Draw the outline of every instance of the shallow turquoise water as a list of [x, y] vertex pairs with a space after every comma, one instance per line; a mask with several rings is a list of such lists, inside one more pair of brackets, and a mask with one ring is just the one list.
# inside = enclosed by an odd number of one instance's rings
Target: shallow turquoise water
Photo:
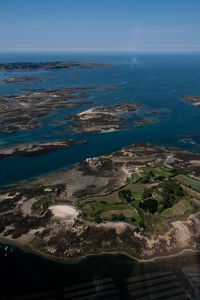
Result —
[[[176, 134], [193, 133], [200, 133], [199, 123], [200, 109], [183, 100], [183, 95], [192, 93], [200, 95], [200, 54], [153, 54], [149, 55], [133, 54], [61, 54], [33, 54], [0, 54], [0, 61], [32, 61], [73, 60], [96, 61], [113, 63], [112, 67], [83, 70], [63, 71], [9, 72], [0, 72], [0, 79], [12, 76], [18, 76], [31, 75], [40, 76], [44, 81], [40, 83], [30, 83], [10, 84], [0, 83], [0, 95], [17, 94], [23, 93], [22, 88], [47, 89], [64, 88], [74, 86], [88, 86], [111, 85], [118, 88], [117, 90], [99, 90], [89, 91], [90, 96], [80, 101], [91, 100], [96, 104], [77, 108], [56, 110], [42, 120], [40, 129], [23, 131], [11, 134], [0, 134], [0, 146], [5, 146], [13, 143], [74, 138], [79, 139], [88, 139], [88, 145], [77, 145], [65, 150], [61, 150], [51, 153], [34, 157], [4, 159], [0, 161], [0, 186], [4, 186], [65, 167], [91, 156], [95, 156], [117, 150], [126, 145], [142, 141], [147, 141], [157, 144], [175, 146], [196, 152], [200, 151], [200, 137], [177, 137]], [[63, 120], [68, 116], [93, 106], [104, 104], [111, 105], [128, 101], [144, 104], [139, 112], [127, 115], [126, 123], [131, 126], [131, 130], [88, 135], [72, 133], [69, 127], [69, 122]], [[147, 118], [156, 122], [152, 124], [141, 127], [134, 126], [134, 120], [139, 118]], [[74, 78], [74, 74], [79, 74], [80, 78]], [[53, 123], [60, 119], [62, 123]], [[152, 110], [156, 113], [148, 113]]]

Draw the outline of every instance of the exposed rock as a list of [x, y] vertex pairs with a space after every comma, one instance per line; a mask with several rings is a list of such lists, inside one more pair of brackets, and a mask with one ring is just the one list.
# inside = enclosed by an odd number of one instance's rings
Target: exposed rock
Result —
[[4, 96], [0, 97], [0, 133], [12, 133], [21, 130], [31, 129], [35, 129], [40, 127], [41, 120], [40, 119], [46, 116], [53, 110], [64, 108], [79, 107], [88, 104], [94, 103], [90, 101], [81, 102], [77, 102], [71, 101], [78, 98], [87, 98], [89, 94], [85, 93], [76, 93], [79, 91], [83, 91], [95, 89], [109, 89], [110, 87], [103, 86], [105, 87], [93, 86], [95, 87], [81, 87], [83, 88], [76, 87], [63, 89], [51, 90], [26, 90], [27, 93], [22, 95], [16, 95]]
[[87, 142], [86, 140], [76, 141], [72, 139], [67, 140], [52, 142], [43, 142], [33, 143], [21, 144], [17, 144], [11, 147], [5, 148], [1, 148], [0, 151], [0, 159], [11, 157], [34, 156], [44, 154], [50, 152], [57, 151], [55, 150], [67, 148], [73, 145], [80, 144], [86, 144]]
[[25, 62], [5, 63], [0, 63], [0, 71], [19, 71], [26, 70], [31, 71], [43, 69], [48, 70], [61, 70], [86, 69], [90, 69], [100, 67], [106, 67], [111, 65], [109, 64], [90, 62], [81, 62], [73, 61], [65, 62], [67, 61], [62, 61], [60, 62]]
[[167, 156], [167, 157], [165, 161], [166, 164], [173, 165], [178, 163], [179, 162], [178, 159], [173, 156], [174, 155], [171, 155]]
[[125, 119], [120, 114], [129, 112], [133, 112], [137, 110], [141, 105], [132, 103], [127, 103], [123, 104], [109, 106], [103, 106], [95, 108], [90, 109], [82, 112], [76, 115], [67, 118], [67, 120], [72, 120], [76, 122], [70, 125], [73, 129], [73, 131], [81, 133], [94, 133], [108, 131], [120, 130], [124, 129], [128, 129], [129, 127], [121, 123]]
[[1, 80], [0, 81], [0, 82], [9, 83], [20, 83], [32, 81], [36, 83], [39, 82], [43, 81], [42, 80], [42, 79], [38, 77], [25, 76], [23, 77], [11, 77]]

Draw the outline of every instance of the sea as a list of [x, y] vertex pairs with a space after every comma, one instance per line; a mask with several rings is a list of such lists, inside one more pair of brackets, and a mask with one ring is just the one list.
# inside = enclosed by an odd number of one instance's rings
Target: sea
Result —
[[[70, 87], [103, 86], [111, 86], [117, 89], [107, 90], [103, 89], [89, 90], [88, 98], [74, 100], [77, 101], [91, 101], [95, 103], [76, 108], [54, 110], [46, 117], [42, 118], [40, 128], [32, 130], [26, 130], [8, 134], [0, 134], [0, 147], [6, 147], [10, 145], [28, 142], [65, 140], [71, 138], [78, 140], [86, 139], [89, 143], [82, 145], [78, 145], [38, 156], [10, 158], [0, 160], [0, 188], [65, 168], [69, 168], [76, 163], [87, 158], [96, 156], [118, 150], [124, 146], [140, 142], [148, 142], [158, 145], [176, 147], [194, 152], [200, 152], [200, 107], [196, 107], [184, 99], [184, 95], [193, 94], [200, 95], [200, 53], [65, 53], [61, 52], [57, 53], [12, 53], [0, 53], [0, 62], [19, 62], [70, 61], [82, 61], [107, 63], [112, 65], [103, 68], [49, 71], [45, 70], [17, 72], [0, 72], [0, 96], [9, 95], [19, 95], [25, 93], [22, 89], [62, 89]], [[25, 293], [47, 289], [53, 285], [56, 289], [62, 285], [76, 284], [98, 278], [113, 277], [123, 291], [122, 279], [136, 273], [143, 273], [161, 267], [167, 268], [170, 264], [169, 260], [163, 260], [152, 263], [140, 263], [123, 255], [103, 255], [86, 258], [77, 263], [54, 262], [9, 245], [8, 255], [5, 256], [5, 245], [1, 243], [0, 260], [0, 283], [2, 287], [3, 294], [9, 293], [11, 286], [15, 294]], [[72, 132], [69, 121], [64, 120], [69, 116], [90, 108], [102, 105], [112, 105], [129, 102], [143, 104], [137, 112], [126, 114], [125, 124], [129, 126], [128, 130], [90, 134], [80, 134]], [[42, 78], [41, 82], [29, 82], [10, 84], [3, 83], [1, 80], [11, 76], [36, 76]], [[135, 120], [150, 120], [150, 125], [136, 126]], [[199, 255], [184, 255], [185, 261], [193, 259], [199, 260]], [[179, 258], [173, 258], [173, 266], [175, 261], [180, 266], [184, 260]]]

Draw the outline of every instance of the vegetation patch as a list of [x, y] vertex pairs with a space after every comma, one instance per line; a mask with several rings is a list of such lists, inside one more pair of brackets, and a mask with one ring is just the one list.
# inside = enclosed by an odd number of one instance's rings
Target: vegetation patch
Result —
[[[148, 236], [162, 234], [170, 229], [172, 220], [175, 220], [179, 217], [185, 217], [191, 213], [199, 211], [199, 207], [192, 199], [195, 197], [189, 192], [184, 191], [180, 183], [187, 182], [193, 183], [192, 187], [200, 190], [200, 183], [187, 175], [190, 170], [186, 168], [170, 168], [163, 166], [157, 167], [146, 167], [142, 169], [136, 177], [138, 182], [132, 181], [124, 187], [117, 191], [105, 196], [94, 197], [90, 197], [80, 201], [78, 205], [82, 212], [81, 216], [86, 219], [93, 222], [112, 221], [122, 221], [131, 223], [135, 225], [137, 231]], [[131, 178], [136, 175], [134, 172]], [[183, 182], [178, 183], [178, 179]]]
[[123, 210], [112, 210], [101, 213], [103, 214], [101, 215], [104, 220], [111, 221], [122, 221], [131, 222], [129, 223], [135, 222], [135, 219], [138, 215], [137, 210], [134, 210], [136, 209], [130, 207], [129, 209]]
[[154, 199], [148, 199], [140, 203], [140, 207], [146, 211], [148, 211], [152, 214], [156, 212], [157, 212], [158, 206], [158, 202]]
[[166, 178], [171, 176], [169, 175], [171, 175], [169, 171], [170, 169], [164, 166], [162, 167], [158, 166], [160, 167], [146, 167], [142, 168], [142, 169], [145, 174], [151, 176], [149, 177], [157, 176], [155, 177], [161, 176], [166, 177]]
[[173, 176], [170, 172], [170, 169], [164, 166], [151, 166], [153, 167], [145, 166], [147, 167], [142, 167], [139, 171], [138, 169], [138, 173], [133, 173], [131, 177], [132, 182], [136, 181], [138, 183], [144, 184], [161, 181], [166, 178]]
[[174, 168], [170, 169], [170, 173], [172, 174], [172, 176], [182, 175], [180, 174], [185, 175], [186, 175], [190, 173], [191, 171], [190, 169], [185, 167], [180, 167], [182, 168]]
[[172, 207], [167, 209], [163, 211], [161, 215], [164, 217], [174, 217], [183, 216], [192, 211], [193, 209], [193, 205], [188, 199], [184, 199], [182, 200], [181, 200]]
[[182, 184], [184, 184], [184, 185], [189, 187], [196, 191], [200, 192], [200, 181], [192, 178], [186, 175], [178, 175], [176, 176], [172, 179], [176, 180]]
[[40, 214], [47, 210], [49, 206], [53, 204], [53, 200], [51, 198], [47, 197], [42, 197], [41, 199], [34, 203], [33, 203], [31, 207], [32, 213], [36, 214]]
[[152, 237], [152, 235], [155, 237], [159, 236], [157, 235], [162, 235], [169, 231], [171, 226], [171, 222], [168, 221], [168, 218], [164, 218], [158, 214], [155, 214], [153, 215], [149, 213], [145, 213], [144, 216], [143, 223], [144, 221], [144, 229], [142, 233], [147, 236], [150, 237]]

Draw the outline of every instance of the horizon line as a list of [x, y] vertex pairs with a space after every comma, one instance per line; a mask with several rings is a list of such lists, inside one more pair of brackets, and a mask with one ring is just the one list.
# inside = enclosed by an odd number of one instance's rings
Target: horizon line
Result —
[[13, 53], [20, 52], [22, 53], [27, 52], [31, 53], [32, 52], [58, 52], [73, 53], [71, 52], [80, 53], [139, 53], [137, 52], [146, 53], [181, 53], [200, 52], [200, 47], [190, 48], [180, 48], [176, 47], [178, 48], [148, 48], [128, 49], [87, 49], [85, 48], [81, 49], [73, 48], [75, 49], [55, 48], [50, 49], [40, 48], [31, 48], [33, 49], [27, 48], [21, 48], [15, 49], [11, 48], [5, 49], [0, 49], [0, 53], [7, 53], [5, 52]]

